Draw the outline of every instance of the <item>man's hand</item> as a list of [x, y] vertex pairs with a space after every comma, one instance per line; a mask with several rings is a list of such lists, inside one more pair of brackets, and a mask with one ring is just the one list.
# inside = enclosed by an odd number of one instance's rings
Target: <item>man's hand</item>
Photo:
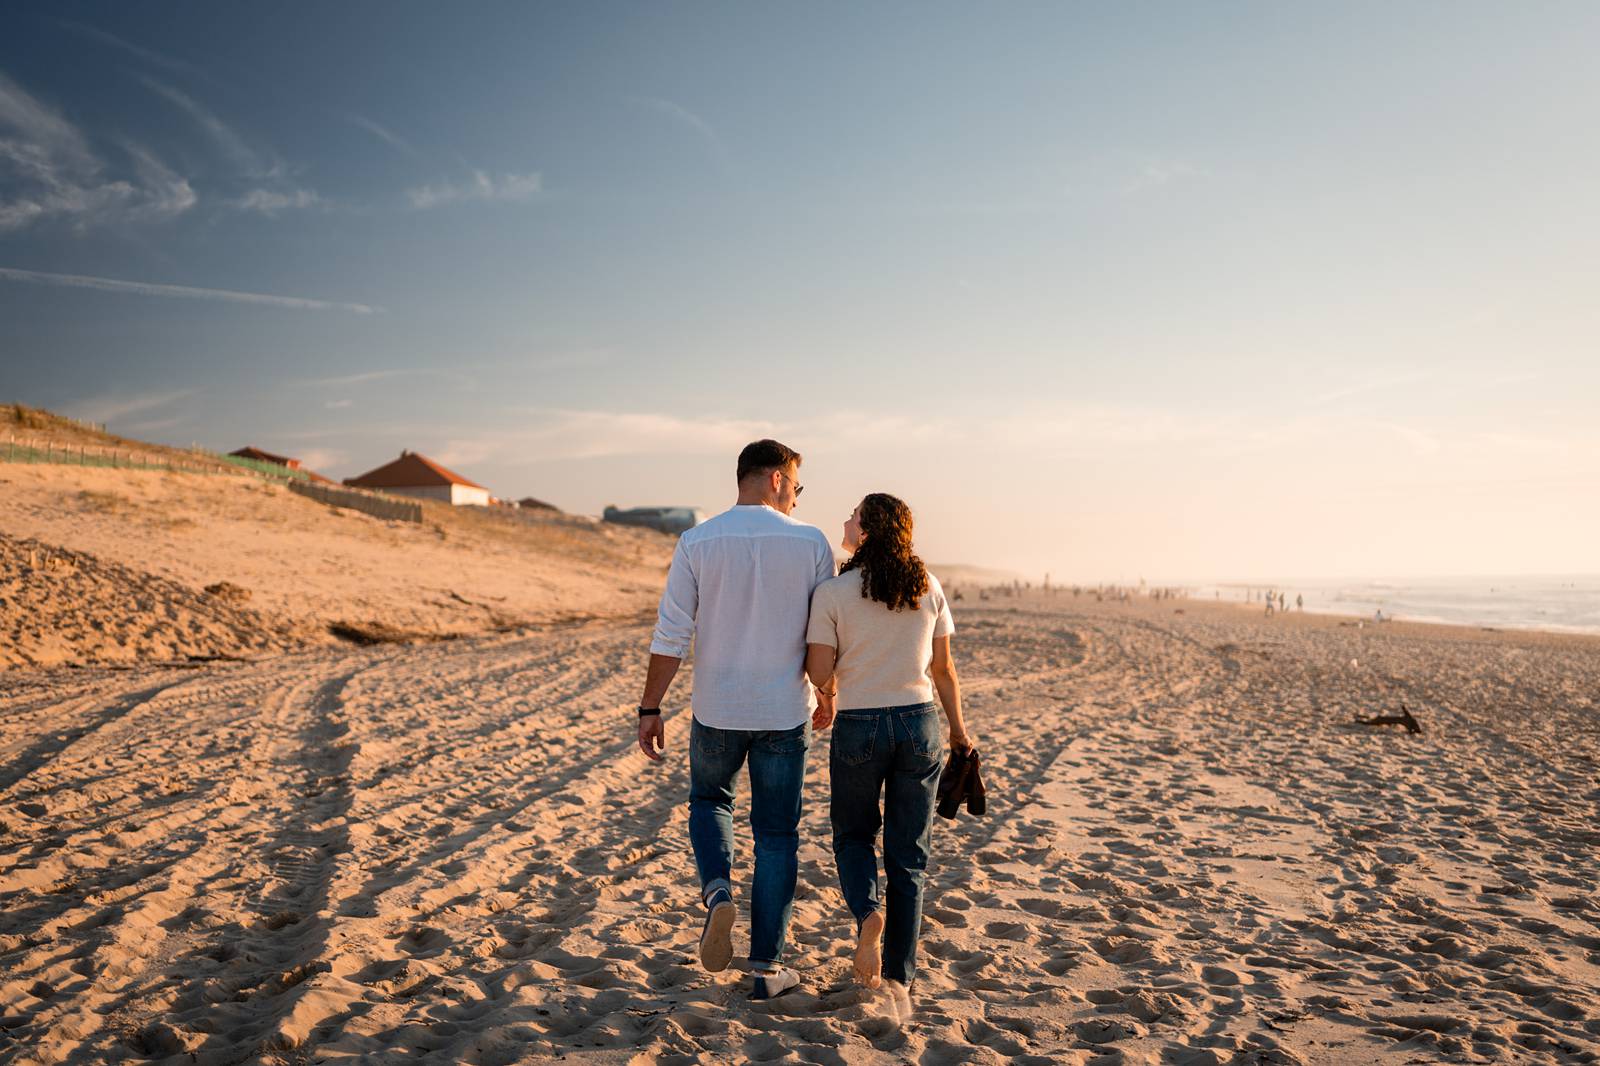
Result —
[[819, 731], [827, 729], [834, 719], [836, 712], [836, 695], [819, 690], [817, 691], [818, 707], [813, 711], [812, 724], [814, 730]]
[[[660, 708], [673, 678], [681, 665], [679, 658], [652, 652], [650, 656], [645, 686], [639, 704], [640, 708]], [[640, 716], [638, 724], [638, 743], [641, 751], [653, 761], [663, 761], [664, 741], [664, 728], [661, 715]]]
[[638, 722], [638, 743], [641, 751], [653, 761], [663, 761], [664, 739], [664, 724], [660, 714], [641, 717]]

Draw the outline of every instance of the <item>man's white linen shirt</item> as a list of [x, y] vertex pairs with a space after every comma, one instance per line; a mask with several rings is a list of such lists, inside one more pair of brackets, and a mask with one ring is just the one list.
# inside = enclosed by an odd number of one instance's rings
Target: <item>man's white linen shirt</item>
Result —
[[834, 555], [822, 531], [765, 505], [738, 505], [681, 534], [673, 557], [650, 649], [652, 653], [686, 659], [693, 643], [695, 656], [691, 701], [694, 717], [704, 725], [731, 730], [787, 730], [805, 723], [815, 705], [813, 689], [803, 674], [810, 598], [816, 586], [834, 576]]

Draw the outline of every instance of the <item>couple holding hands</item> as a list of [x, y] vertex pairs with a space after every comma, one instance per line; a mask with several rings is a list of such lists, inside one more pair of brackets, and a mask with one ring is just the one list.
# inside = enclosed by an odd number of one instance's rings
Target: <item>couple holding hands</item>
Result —
[[[943, 591], [913, 550], [911, 510], [893, 495], [866, 495], [844, 525], [842, 547], [849, 557], [836, 578], [833, 549], [822, 531], [791, 517], [801, 492], [799, 453], [772, 439], [747, 444], [737, 460], [738, 498], [733, 508], [681, 534], [659, 609], [638, 723], [639, 748], [659, 762], [665, 749], [660, 704], [692, 643], [695, 649], [690, 752], [689, 832], [706, 915], [698, 954], [707, 971], [723, 971], [733, 959], [732, 932], [738, 913], [732, 885], [734, 777], [748, 765], [749, 815], [756, 861], [749, 909], [752, 998], [765, 999], [797, 987], [799, 976], [781, 964], [794, 896], [805, 763], [813, 731], [834, 727], [830, 764], [833, 847], [842, 894], [858, 927], [854, 974], [868, 988], [887, 981], [899, 1014], [909, 1015], [934, 804], [944, 756], [933, 695], [937, 689], [952, 751], [970, 750], [950, 646], [953, 624]], [[880, 897], [876, 840], [881, 827], [886, 890]]]

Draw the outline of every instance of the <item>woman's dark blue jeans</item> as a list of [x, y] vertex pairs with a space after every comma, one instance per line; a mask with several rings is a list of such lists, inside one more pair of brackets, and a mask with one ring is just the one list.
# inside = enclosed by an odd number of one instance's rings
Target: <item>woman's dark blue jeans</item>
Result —
[[914, 977], [926, 870], [930, 854], [931, 824], [943, 752], [938, 713], [932, 703], [896, 707], [839, 711], [834, 722], [830, 760], [833, 845], [842, 892], [858, 925], [880, 907], [875, 841], [881, 826], [886, 887], [883, 946], [883, 977], [909, 985]]

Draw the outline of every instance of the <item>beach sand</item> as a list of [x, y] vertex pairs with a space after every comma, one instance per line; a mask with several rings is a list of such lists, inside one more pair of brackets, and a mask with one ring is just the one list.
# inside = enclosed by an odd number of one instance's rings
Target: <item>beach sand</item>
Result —
[[[685, 821], [688, 674], [667, 703], [668, 762], [652, 766], [635, 750], [633, 710], [647, 648], [648, 622], [595, 619], [433, 644], [312, 648], [251, 662], [172, 667], [37, 669], [0, 674], [0, 1062], [588, 1062], [1265, 1063], [1590, 1062], [1600, 1059], [1600, 704], [1600, 641], [1298, 617], [1266, 619], [1242, 609], [1176, 601], [1117, 604], [1037, 596], [957, 604], [955, 648], [990, 789], [989, 814], [936, 824], [914, 1017], [898, 1025], [886, 1000], [850, 984], [851, 923], [835, 886], [826, 815], [828, 734], [813, 745], [790, 958], [804, 985], [769, 1004], [748, 1002], [738, 970], [707, 976], [694, 963], [699, 920]], [[1425, 732], [1351, 725], [1357, 716], [1396, 711], [1403, 699]], [[740, 827], [741, 875], [748, 884], [748, 833]]]

